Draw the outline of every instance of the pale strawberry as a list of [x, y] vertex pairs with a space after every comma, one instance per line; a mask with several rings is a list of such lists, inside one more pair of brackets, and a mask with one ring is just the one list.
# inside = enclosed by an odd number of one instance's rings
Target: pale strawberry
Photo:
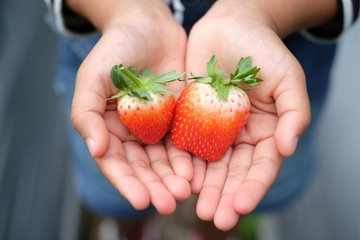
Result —
[[238, 64], [235, 73], [230, 75], [230, 78], [225, 78], [225, 74], [217, 69], [214, 55], [207, 65], [208, 76], [204, 77], [191, 77], [197, 81], [188, 85], [181, 94], [175, 108], [175, 114], [173, 122], [172, 139], [175, 145], [179, 148], [190, 152], [202, 159], [210, 161], [215, 161], [221, 159], [225, 154], [228, 149], [233, 143], [246, 122], [250, 112], [250, 103], [247, 95], [244, 91], [245, 87], [238, 84], [248, 84], [254, 87], [258, 82], [263, 81], [256, 76], [260, 69], [256, 67], [251, 67], [251, 58], [242, 58]]
[[121, 91], [109, 99], [119, 98], [117, 108], [118, 114], [124, 125], [141, 141], [146, 144], [154, 144], [163, 138], [170, 129], [173, 117], [175, 105], [175, 100], [173, 95], [164, 85], [165, 83], [176, 80], [185, 74], [177, 74], [173, 71], [156, 77], [153, 72], [147, 67], [142, 73], [133, 68], [125, 68], [121, 65], [117, 65], [112, 68], [111, 77], [114, 84]]

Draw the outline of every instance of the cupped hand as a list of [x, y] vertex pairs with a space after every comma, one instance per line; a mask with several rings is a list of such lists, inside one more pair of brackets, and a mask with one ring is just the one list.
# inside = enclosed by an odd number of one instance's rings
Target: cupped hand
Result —
[[[161, 214], [168, 214], [174, 211], [176, 206], [175, 200], [187, 198], [190, 194], [190, 188], [189, 181], [192, 177], [192, 167], [190, 155], [175, 148], [169, 138], [156, 144], [144, 146], [128, 131], [119, 118], [116, 111], [116, 103], [105, 100], [119, 91], [113, 85], [110, 78], [110, 71], [113, 65], [121, 64], [142, 69], [149, 67], [158, 75], [175, 69], [179, 73], [184, 71], [186, 36], [183, 29], [174, 21], [168, 8], [164, 3], [158, 1], [157, 5], [143, 4], [130, 4], [107, 23], [102, 22], [102, 37], [84, 61], [78, 72], [71, 116], [73, 125], [87, 143], [90, 153], [94, 157], [101, 172], [122, 195], [137, 209], [144, 209], [151, 203]], [[183, 87], [183, 82], [177, 82], [169, 85], [169, 89], [177, 94]]]
[[227, 5], [225, 1], [218, 1], [202, 19], [195, 25], [190, 34], [188, 42], [186, 69], [197, 75], [206, 75], [205, 65], [214, 53], [220, 69], [227, 73], [233, 72], [239, 59], [243, 57], [252, 56], [253, 65], [262, 68], [258, 76], [264, 80], [256, 89], [248, 92], [251, 104], [251, 112], [246, 124], [232, 146], [221, 160], [216, 162], [208, 162], [198, 159], [193, 159], [194, 169], [194, 177], [191, 183], [193, 193], [199, 194], [196, 211], [199, 217], [204, 220], [212, 220], [219, 229], [226, 230], [230, 229], [236, 225], [240, 214], [246, 214], [254, 210], [276, 178], [285, 156], [290, 156], [294, 151], [298, 139], [307, 127], [310, 121], [310, 108], [306, 88], [304, 73], [299, 63], [284, 45], [271, 21], [252, 7]]

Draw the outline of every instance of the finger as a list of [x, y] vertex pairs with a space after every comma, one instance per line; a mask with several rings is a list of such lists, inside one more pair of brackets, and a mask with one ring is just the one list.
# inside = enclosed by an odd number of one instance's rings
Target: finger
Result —
[[176, 175], [175, 174], [171, 167], [167, 157], [167, 153], [165, 147], [162, 142], [156, 143], [158, 144], [149, 145], [145, 147], [146, 152], [149, 158], [152, 170], [158, 175], [167, 188], [173, 195], [176, 199], [181, 200], [185, 199], [189, 197], [191, 193], [190, 185], [188, 181], [183, 178]]
[[209, 162], [207, 167], [205, 179], [201, 189], [197, 203], [196, 212], [200, 219], [208, 221], [213, 220], [220, 198], [226, 178], [228, 171], [229, 160], [232, 152], [230, 148], [225, 155], [221, 160], [213, 162]]
[[[103, 117], [106, 107], [106, 96], [102, 82], [94, 76], [89, 76], [81, 71], [79, 70], [73, 99], [71, 117], [72, 124], [86, 142], [90, 152], [93, 157], [100, 157], [104, 154], [108, 147], [109, 141], [109, 134], [105, 123]], [[90, 83], [86, 84], [85, 79], [95, 79]]]
[[140, 143], [141, 144], [140, 140], [133, 135], [122, 122], [118, 115], [117, 111], [106, 111], [104, 115], [105, 122], [107, 126], [108, 131], [118, 137], [121, 141], [125, 142], [132, 141], [136, 141]]
[[194, 156], [193, 163], [194, 174], [193, 178], [190, 183], [191, 185], [191, 189], [193, 194], [199, 194], [201, 189], [204, 182], [205, 176], [206, 174], [207, 162], [199, 158], [195, 157]]
[[311, 116], [310, 109], [310, 105], [306, 89], [305, 77], [300, 75], [291, 80], [282, 81], [274, 93], [274, 96], [279, 119], [275, 134], [275, 138], [278, 149], [283, 156], [291, 156], [295, 150], [299, 138], [309, 125]]
[[165, 141], [167, 152], [168, 157], [171, 165], [176, 175], [185, 179], [189, 182], [192, 180], [193, 176], [193, 171], [194, 173], [192, 162], [192, 157], [190, 153], [186, 151], [181, 150], [174, 145], [171, 139], [170, 133], [167, 137], [166, 135]]
[[117, 190], [133, 205], [135, 209], [141, 210], [146, 208], [150, 202], [150, 196], [148, 191], [144, 184], [140, 181], [133, 170], [127, 162], [126, 157], [122, 143], [118, 139], [117, 137], [111, 134], [110, 136], [109, 147], [108, 151], [100, 158], [96, 158], [97, 165], [102, 173]]
[[234, 207], [239, 214], [247, 214], [254, 210], [266, 193], [272, 184], [275, 180], [282, 164], [283, 158], [277, 150], [274, 137], [270, 137], [260, 142], [256, 145], [252, 162], [251, 166], [247, 175], [241, 186], [237, 192], [235, 198]]
[[227, 231], [233, 228], [237, 223], [239, 218], [239, 214], [234, 208], [234, 202], [236, 193], [238, 189], [240, 189], [241, 185], [246, 177], [251, 165], [254, 147], [246, 144], [242, 144], [235, 147], [230, 160], [229, 169], [224, 187], [221, 198], [216, 211], [214, 218], [214, 223], [217, 228], [222, 230]]
[[135, 172], [140, 181], [144, 183], [150, 195], [151, 202], [160, 214], [169, 214], [175, 211], [176, 205], [175, 199], [166, 187], [161, 181], [161, 180], [154, 172], [151, 168], [148, 157], [144, 150], [142, 146], [135, 142], [127, 142], [123, 143], [126, 154], [126, 156], [130, 165]]

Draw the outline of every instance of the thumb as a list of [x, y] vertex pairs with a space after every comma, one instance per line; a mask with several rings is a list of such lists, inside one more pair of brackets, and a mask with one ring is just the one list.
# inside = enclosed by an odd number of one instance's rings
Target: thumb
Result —
[[103, 117], [106, 107], [106, 96], [102, 82], [103, 81], [92, 81], [89, 79], [97, 79], [93, 76], [88, 76], [79, 70], [73, 99], [71, 115], [71, 120], [74, 127], [86, 142], [90, 153], [94, 158], [102, 156], [105, 152], [109, 143], [109, 133]]
[[311, 117], [310, 108], [310, 104], [306, 88], [306, 83], [304, 73], [301, 71], [301, 75], [293, 76], [289, 79], [284, 79], [274, 93], [274, 96], [279, 119], [275, 133], [275, 138], [278, 149], [282, 155], [287, 157], [292, 155], [294, 152], [299, 138], [309, 126]]

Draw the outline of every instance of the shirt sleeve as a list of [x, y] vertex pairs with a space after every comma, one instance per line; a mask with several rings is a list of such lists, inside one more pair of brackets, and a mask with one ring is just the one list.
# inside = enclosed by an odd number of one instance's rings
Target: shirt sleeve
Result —
[[[303, 35], [312, 40], [320, 42], [331, 42], [335, 41], [342, 36], [343, 33], [358, 19], [360, 4], [359, 5], [360, 0], [338, 0], [338, 12], [336, 17], [331, 21], [325, 24], [301, 31]], [[63, 0], [44, 0], [55, 20], [56, 28], [60, 33], [71, 36], [87, 35], [95, 31], [95, 27], [85, 18], [77, 14], [68, 7]]]
[[319, 42], [334, 42], [340, 38], [356, 21], [358, 19], [360, 6], [359, 5], [360, 0], [338, 0], [338, 10], [337, 14], [335, 18], [329, 22], [320, 26], [318, 26], [302, 31], [303, 35], [312, 40]]
[[57, 31], [64, 35], [71, 36], [78, 36], [87, 35], [92, 33], [96, 31], [95, 27], [85, 18], [79, 15], [73, 11], [67, 6], [63, 0], [44, 0], [51, 14], [54, 18]]

